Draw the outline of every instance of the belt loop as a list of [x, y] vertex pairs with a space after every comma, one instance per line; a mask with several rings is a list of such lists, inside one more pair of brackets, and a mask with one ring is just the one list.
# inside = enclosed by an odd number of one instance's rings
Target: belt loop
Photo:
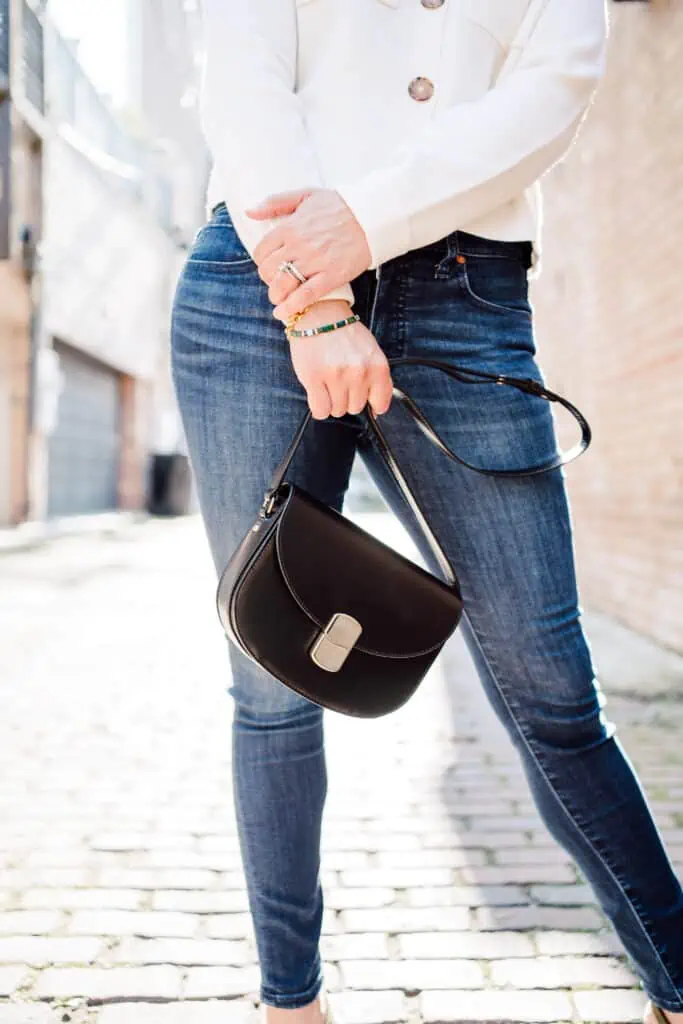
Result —
[[466, 257], [464, 251], [462, 234], [459, 230], [452, 233], [451, 238], [451, 242], [453, 253], [452, 258], [457, 265], [461, 265], [466, 263]]
[[434, 275], [436, 279], [448, 279], [451, 275], [451, 270], [452, 264], [457, 254], [458, 246], [457, 237], [457, 232], [453, 232], [444, 237], [445, 247], [445, 254], [435, 268]]
[[449, 236], [449, 254], [451, 258], [456, 258], [461, 255], [461, 241], [460, 232], [456, 230]]

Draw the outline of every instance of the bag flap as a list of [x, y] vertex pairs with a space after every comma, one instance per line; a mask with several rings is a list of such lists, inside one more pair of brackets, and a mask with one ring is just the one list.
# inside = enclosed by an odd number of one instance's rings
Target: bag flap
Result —
[[362, 530], [349, 520], [290, 485], [291, 489], [277, 527], [276, 551], [283, 577], [292, 595], [304, 612], [322, 630], [335, 614], [343, 613], [357, 619], [363, 630], [354, 647], [366, 653], [395, 658], [412, 657], [431, 651], [443, 644], [457, 626], [463, 602], [453, 589]]

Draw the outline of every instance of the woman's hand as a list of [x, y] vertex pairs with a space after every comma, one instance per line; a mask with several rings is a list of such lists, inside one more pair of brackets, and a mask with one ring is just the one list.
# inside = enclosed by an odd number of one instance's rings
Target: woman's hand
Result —
[[[358, 322], [325, 334], [304, 338], [292, 338], [289, 343], [295, 373], [306, 390], [310, 409], [314, 418], [322, 420], [330, 416], [341, 417], [347, 413], [358, 414], [369, 404], [377, 416], [388, 411], [392, 397], [392, 383], [388, 361], [371, 332], [362, 323]], [[342, 301], [324, 301], [317, 304], [298, 321], [296, 328], [317, 326], [348, 317], [352, 313], [349, 304]]]
[[[335, 190], [318, 189], [286, 193], [270, 197], [259, 206], [246, 212], [250, 217], [261, 220], [282, 217], [283, 221], [273, 228], [256, 247], [253, 257], [258, 266], [260, 276], [269, 287], [269, 296], [275, 307], [274, 316], [284, 322], [307, 306], [317, 302], [330, 292], [351, 281], [370, 266], [371, 255], [365, 233], [350, 209]], [[279, 271], [280, 263], [290, 259], [308, 280], [300, 286], [291, 275]]]

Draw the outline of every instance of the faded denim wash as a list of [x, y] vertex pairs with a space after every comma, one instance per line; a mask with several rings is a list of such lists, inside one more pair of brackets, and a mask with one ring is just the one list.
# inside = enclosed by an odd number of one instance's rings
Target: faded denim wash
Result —
[[[683, 1011], [683, 891], [660, 840], [640, 785], [608, 719], [581, 623], [564, 470], [526, 479], [485, 478], [450, 462], [425, 440], [396, 402], [382, 422], [417, 497], [460, 577], [465, 608], [461, 627], [489, 700], [518, 750], [535, 801], [551, 834], [575, 859], [620, 938], [649, 996], [663, 1009]], [[221, 204], [197, 236], [178, 285], [173, 314], [172, 365], [205, 524], [217, 571], [221, 570], [253, 520], [271, 476], [305, 410], [305, 394], [292, 369], [282, 325], [273, 318], [266, 289]], [[268, 676], [231, 646], [234, 782], [237, 821], [262, 974], [261, 998], [266, 1004], [294, 1008], [312, 1001], [322, 984], [319, 942], [323, 901], [319, 875], [319, 842], [326, 783], [321, 710]], [[527, 289], [528, 244], [491, 241], [456, 232], [436, 243], [392, 260], [353, 281], [357, 310], [389, 357], [421, 355], [541, 381]], [[549, 403], [495, 383], [472, 388], [425, 368], [398, 367], [395, 379], [407, 388], [447, 443], [471, 462], [511, 469], [546, 459], [557, 446]], [[384, 496], [413, 536], [432, 570], [439, 571], [358, 416], [313, 423], [296, 458], [292, 480], [340, 510], [356, 451], [365, 462]]]

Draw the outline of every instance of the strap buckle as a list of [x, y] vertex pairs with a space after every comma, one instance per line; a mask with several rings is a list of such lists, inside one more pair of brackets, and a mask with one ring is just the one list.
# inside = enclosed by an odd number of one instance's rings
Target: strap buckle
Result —
[[259, 513], [260, 518], [265, 519], [269, 518], [273, 513], [276, 507], [278, 498], [278, 491], [276, 490], [265, 492], [264, 498]]

